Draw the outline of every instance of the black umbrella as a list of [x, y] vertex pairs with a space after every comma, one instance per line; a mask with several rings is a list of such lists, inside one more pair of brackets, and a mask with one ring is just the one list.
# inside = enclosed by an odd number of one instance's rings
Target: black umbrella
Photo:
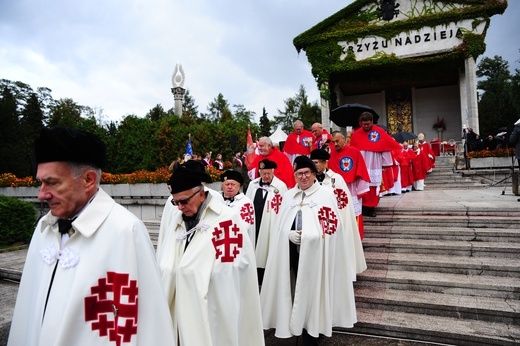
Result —
[[345, 104], [331, 111], [330, 120], [338, 126], [343, 127], [351, 126], [355, 128], [359, 127], [359, 118], [362, 112], [370, 112], [373, 116], [373, 123], [376, 124], [380, 116], [371, 108], [369, 106], [357, 103], [353, 103], [351, 104]]
[[398, 132], [394, 134], [391, 135], [397, 142], [402, 143], [406, 141], [411, 140], [417, 139], [417, 135], [416, 135], [413, 133], [402, 131], [403, 132]]

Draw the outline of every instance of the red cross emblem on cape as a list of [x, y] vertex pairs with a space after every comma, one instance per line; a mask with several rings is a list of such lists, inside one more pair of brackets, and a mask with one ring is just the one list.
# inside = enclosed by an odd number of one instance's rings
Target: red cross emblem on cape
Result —
[[348, 205], [348, 196], [346, 192], [342, 189], [337, 188], [337, 189], [334, 190], [334, 192], [336, 196], [337, 202], [339, 209], [343, 209], [344, 208]]
[[221, 262], [233, 262], [240, 253], [240, 250], [243, 246], [243, 235], [240, 231], [240, 229], [237, 224], [233, 224], [232, 220], [226, 220], [219, 223], [218, 227], [214, 228], [212, 241], [215, 249], [215, 258], [218, 259], [220, 258]]
[[98, 284], [90, 289], [92, 295], [84, 298], [85, 310], [85, 322], [91, 322], [91, 329], [98, 332], [99, 337], [108, 337], [109, 341], [118, 345], [131, 342], [132, 336], [137, 334], [138, 300], [138, 293], [137, 280], [130, 280], [129, 274], [123, 273], [107, 272], [107, 276], [103, 278], [98, 279]]
[[242, 219], [242, 220], [251, 225], [254, 223], [254, 209], [251, 203], [247, 203], [243, 205], [240, 210], [240, 215]]
[[323, 205], [318, 212], [318, 220], [322, 228], [322, 233], [324, 237], [326, 235], [324, 234], [331, 235], [336, 232], [338, 225], [338, 219], [334, 211], [329, 207]]
[[275, 211], [276, 215], [279, 212], [283, 197], [279, 194], [275, 194], [272, 199], [271, 202], [271, 208]]

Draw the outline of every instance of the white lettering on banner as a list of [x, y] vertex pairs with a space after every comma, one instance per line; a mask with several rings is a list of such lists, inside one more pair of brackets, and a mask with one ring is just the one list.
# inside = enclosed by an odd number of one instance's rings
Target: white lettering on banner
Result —
[[462, 43], [462, 37], [465, 32], [471, 32], [475, 34], [482, 34], [485, 27], [485, 21], [482, 20], [475, 28], [471, 28], [474, 20], [464, 20], [464, 21], [431, 27], [424, 27], [420, 29], [401, 33], [389, 39], [378, 36], [372, 36], [350, 42], [342, 41], [338, 42], [342, 49], [340, 60], [344, 60], [348, 52], [353, 52], [357, 61], [372, 58], [378, 53], [393, 54], [399, 57], [408, 57], [430, 55], [442, 52], [450, 51]]

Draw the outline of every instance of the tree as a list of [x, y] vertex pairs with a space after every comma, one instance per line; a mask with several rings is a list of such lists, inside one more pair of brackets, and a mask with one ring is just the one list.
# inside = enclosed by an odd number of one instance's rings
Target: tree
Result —
[[36, 93], [31, 93], [31, 94], [22, 112], [22, 116], [20, 120], [20, 126], [21, 130], [24, 135], [22, 138], [23, 153], [19, 153], [24, 165], [23, 169], [26, 173], [23, 175], [34, 175], [36, 172], [36, 165], [34, 157], [34, 143], [41, 130], [44, 125], [44, 121], [45, 117], [38, 97]]
[[158, 104], [154, 107], [147, 113], [146, 118], [153, 122], [158, 121], [166, 117], [168, 115], [167, 114], [161, 104]]
[[234, 118], [236, 121], [240, 121], [251, 122], [253, 121], [256, 114], [254, 111], [247, 110], [242, 104], [237, 104], [239, 105], [232, 105], [235, 109]]
[[118, 127], [114, 143], [115, 147], [110, 150], [113, 156], [112, 161], [113, 169], [112, 173], [130, 173], [140, 169], [153, 170], [157, 168], [148, 164], [154, 160], [150, 158], [154, 153], [152, 142], [153, 133], [150, 132], [151, 124], [151, 120], [144, 118], [140, 118], [135, 115], [128, 115], [122, 121]]
[[208, 116], [210, 121], [225, 122], [230, 122], [234, 119], [232, 117], [232, 113], [230, 110], [228, 101], [224, 97], [220, 92], [215, 99], [208, 105], [207, 109], [209, 113]]
[[481, 134], [493, 134], [497, 132], [498, 128], [511, 125], [517, 120], [517, 110], [515, 110], [514, 101], [517, 97], [517, 95], [512, 94], [513, 84], [508, 62], [504, 60], [499, 56], [495, 56], [493, 59], [485, 57], [480, 62], [476, 71], [477, 77], [482, 78], [477, 84], [477, 88], [481, 91], [478, 104], [479, 110], [479, 125]]
[[81, 121], [81, 117], [83, 109], [82, 106], [73, 101], [71, 98], [65, 98], [57, 101], [51, 108], [51, 112], [48, 124], [50, 127], [59, 126], [76, 128]]
[[284, 100], [285, 106], [284, 112], [279, 110], [278, 111], [280, 115], [275, 117], [274, 123], [281, 126], [284, 131], [288, 133], [293, 131], [293, 123], [298, 119], [302, 121], [306, 128], [310, 128], [312, 124], [321, 120], [321, 112], [317, 100], [313, 103], [308, 102], [308, 98], [304, 86], [301, 84], [299, 90], [294, 97]]
[[185, 93], [184, 93], [182, 102], [183, 112], [182, 117], [189, 117], [195, 119], [198, 117], [198, 106], [195, 105], [195, 100], [191, 95], [189, 89], [186, 89]]
[[262, 112], [262, 116], [261, 116], [259, 121], [260, 131], [260, 136], [262, 136], [262, 137], [271, 135], [272, 131], [272, 125], [273, 125], [272, 121], [270, 121], [268, 117], [268, 113], [266, 111], [265, 107], [263, 107]]
[[12, 173], [19, 176], [24, 176], [28, 174], [26, 167], [26, 165], [21, 164], [20, 155], [24, 152], [23, 139], [23, 134], [19, 125], [19, 113], [17, 109], [17, 102], [11, 90], [6, 86], [4, 86], [0, 97], [0, 155], [0, 173]]

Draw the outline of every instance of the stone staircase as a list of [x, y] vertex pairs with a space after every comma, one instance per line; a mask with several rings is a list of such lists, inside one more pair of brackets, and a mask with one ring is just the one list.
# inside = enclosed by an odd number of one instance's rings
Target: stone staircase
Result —
[[[518, 260], [520, 256], [520, 213], [504, 210], [477, 213], [462, 209], [444, 209], [437, 207], [431, 209], [391, 208], [379, 207], [377, 218], [365, 218], [365, 237], [363, 241], [368, 269], [358, 277], [355, 288], [358, 322], [349, 332], [418, 340], [425, 342], [460, 345], [516, 345], [520, 343], [520, 268]], [[426, 189], [449, 189], [454, 181], [463, 194], [465, 189], [481, 188], [475, 181], [462, 179], [446, 165], [437, 165], [436, 171], [432, 172], [426, 180]], [[419, 194], [426, 191], [410, 193]]]
[[463, 171], [456, 171], [454, 166], [450, 160], [455, 159], [451, 157], [437, 157], [436, 162], [436, 166], [431, 173], [429, 173], [425, 182], [427, 185], [426, 189], [472, 189], [490, 186], [476, 177], [473, 179], [474, 176], [470, 175], [466, 175]]
[[159, 232], [160, 224], [160, 220], [151, 220], [147, 221], [143, 221], [148, 230], [150, 237], [151, 241], [155, 248], [157, 248], [157, 244]]

